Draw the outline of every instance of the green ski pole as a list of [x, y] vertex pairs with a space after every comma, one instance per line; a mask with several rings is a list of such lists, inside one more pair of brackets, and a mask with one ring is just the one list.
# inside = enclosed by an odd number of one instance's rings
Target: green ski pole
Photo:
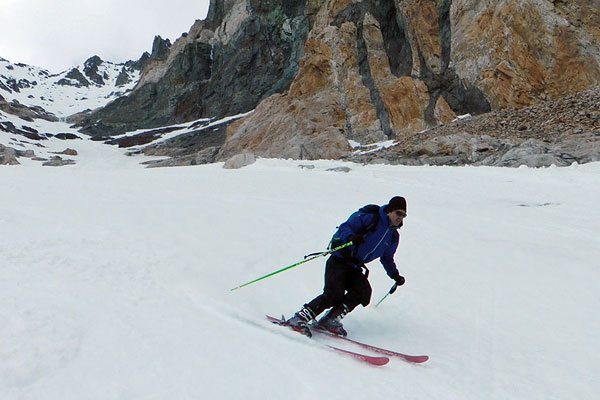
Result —
[[230, 290], [233, 291], [244, 287], [262, 280], [295, 267], [322, 256], [325, 256], [339, 250], [352, 245], [352, 241], [337, 247], [324, 252], [318, 254], [299, 262], [294, 264], [278, 270], [241, 285]]
[[379, 306], [389, 295], [394, 293], [398, 286], [398, 283], [395, 283], [386, 295], [377, 303], [375, 307]]

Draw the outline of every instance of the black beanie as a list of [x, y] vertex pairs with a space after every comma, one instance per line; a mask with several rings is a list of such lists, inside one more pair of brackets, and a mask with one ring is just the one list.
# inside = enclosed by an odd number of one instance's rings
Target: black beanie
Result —
[[397, 210], [403, 210], [405, 213], [407, 209], [407, 204], [405, 198], [400, 196], [396, 196], [391, 199], [390, 200], [386, 208], [386, 212], [391, 212]]

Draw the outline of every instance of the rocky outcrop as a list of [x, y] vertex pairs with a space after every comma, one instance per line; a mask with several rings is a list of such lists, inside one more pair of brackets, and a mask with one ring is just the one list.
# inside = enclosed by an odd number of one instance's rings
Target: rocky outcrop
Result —
[[[105, 80], [110, 79], [106, 73], [99, 73], [99, 66], [104, 62], [98, 55], [88, 58], [84, 63], [83, 73], [77, 68], [72, 68], [63, 79], [60, 79], [57, 84], [65, 86], [88, 87], [92, 84], [99, 86], [105, 86]], [[125, 67], [123, 67], [122, 72], [126, 73]], [[124, 84], [128, 82], [123, 82], [120, 84]], [[123, 81], [124, 77], [120, 79]]]
[[224, 163], [223, 168], [228, 169], [239, 169], [252, 164], [256, 162], [256, 158], [253, 154], [249, 153], [242, 153], [234, 156], [229, 159]]
[[[350, 149], [343, 145], [344, 138], [368, 144], [382, 138], [399, 138], [450, 122], [458, 115], [469, 113], [476, 115], [495, 109], [522, 107], [576, 93], [600, 81], [600, 18], [594, 10], [597, 6], [585, 1], [566, 2], [534, 0], [508, 0], [500, 2], [488, 0], [413, 0], [389, 2], [364, 0], [359, 2], [332, 0], [323, 5], [309, 36], [299, 72], [287, 94], [265, 101], [270, 107], [257, 107], [257, 112], [229, 128], [228, 137], [222, 152], [223, 158], [247, 148], [260, 155], [271, 156], [278, 154], [300, 158], [336, 158]], [[280, 151], [282, 142], [287, 144], [285, 154]]]
[[[42, 119], [53, 122], [58, 121], [58, 118], [53, 114], [46, 111], [41, 107], [37, 106], [26, 106], [15, 100], [8, 102], [0, 94], [0, 110], [17, 116], [26, 121], [31, 122], [35, 119]], [[10, 123], [6, 122], [5, 131], [11, 132], [8, 127]]]
[[90, 58], [84, 62], [84, 74], [93, 82], [100, 86], [105, 84], [104, 80], [109, 78], [107, 75], [101, 75], [98, 70], [103, 61], [100, 57], [96, 55]]
[[125, 85], [131, 82], [131, 78], [125, 67], [123, 67], [120, 72], [118, 76], [116, 81], [116, 85], [117, 87]]
[[[75, 160], [69, 159], [64, 159], [59, 156], [53, 156], [47, 159], [36, 156], [34, 151], [30, 149], [28, 150], [20, 150], [0, 144], [0, 165], [20, 165], [19, 158], [29, 158], [36, 161], [41, 161], [43, 166], [58, 166], [71, 165], [75, 164]], [[65, 149], [64, 151], [56, 154], [77, 155], [76, 151], [72, 149]], [[16, 144], [19, 145], [23, 144]]]
[[226, 157], [246, 149], [263, 156], [277, 156], [309, 159], [342, 157], [351, 150], [348, 139], [364, 143], [374, 142], [396, 137], [406, 131], [424, 130], [428, 125], [425, 119], [426, 114], [430, 116], [431, 123], [448, 122], [456, 116], [442, 97], [432, 98], [425, 82], [407, 75], [412, 71], [412, 60], [406, 57], [411, 52], [406, 33], [396, 19], [395, 5], [390, 2], [365, 1], [356, 3], [349, 1], [330, 1], [325, 3], [317, 14], [305, 47], [305, 56], [300, 63], [300, 70], [286, 93], [269, 98], [257, 107], [255, 113], [228, 129], [228, 137], [219, 157]]
[[600, 46], [600, 16], [597, 2], [585, 0], [562, 1], [528, 0], [493, 1], [489, 0], [453, 0], [451, 10], [452, 32], [452, 62], [462, 80], [482, 89], [494, 109], [527, 106], [546, 99], [556, 99], [585, 89], [599, 82], [600, 78], [599, 52]]
[[81, 72], [78, 68], [73, 68], [66, 74], [65, 78], [61, 79], [56, 83], [63, 86], [88, 87], [90, 86], [90, 83]]
[[525, 165], [532, 167], [546, 167], [551, 165], [566, 166], [576, 162], [581, 163], [600, 161], [600, 87], [596, 86], [585, 91], [554, 101], [545, 101], [533, 106], [500, 110], [476, 116], [463, 118], [430, 130], [405, 136], [393, 146], [379, 151], [367, 151], [354, 154], [346, 159], [362, 163], [383, 162], [392, 164], [415, 165], [480, 165], [514, 167]]
[[20, 164], [17, 159], [18, 155], [18, 150], [15, 149], [11, 147], [3, 146], [5, 145], [0, 144], [0, 165], [18, 165]]
[[[152, 55], [134, 92], [91, 114], [83, 124], [83, 131], [100, 138], [136, 128], [150, 128], [208, 117], [220, 117], [256, 110], [229, 126], [211, 161], [228, 159], [235, 154], [250, 152], [258, 156], [306, 159], [352, 157], [351, 141], [364, 144], [393, 139], [401, 146], [417, 137], [421, 141], [397, 152], [413, 160], [436, 157], [455, 157], [455, 163], [502, 163], [498, 157], [486, 158], [479, 147], [494, 149], [495, 156], [516, 146], [527, 146], [527, 153], [561, 151], [538, 144], [568, 139], [547, 129], [542, 137], [497, 137], [494, 131], [462, 132], [431, 143], [429, 133], [465, 114], [480, 116], [493, 111], [519, 109], [572, 95], [600, 83], [600, 16], [597, 1], [527, 0], [316, 0], [304, 1], [212, 0], [207, 19], [195, 23], [189, 32], [171, 44], [155, 38]], [[469, 148], [472, 156], [460, 158], [455, 153], [445, 155], [441, 148]], [[451, 164], [441, 158], [436, 163]], [[206, 154], [206, 146], [198, 150]]]
[[[34, 150], [20, 150], [0, 144], [0, 165], [20, 165], [19, 159], [20, 157], [29, 158], [36, 161], [41, 161], [43, 166], [59, 166], [72, 165], [76, 163], [74, 159], [65, 159], [58, 155], [50, 157], [49, 159], [38, 157], [35, 154]], [[60, 152], [54, 153], [56, 154], [72, 156], [77, 156], [78, 154], [76, 150], [68, 148]]]
[[550, 143], [535, 139], [529, 139], [521, 142], [514, 140], [500, 139], [485, 135], [474, 136], [466, 133], [425, 139], [417, 145], [401, 150], [396, 149], [372, 153], [367, 156], [363, 155], [351, 156], [352, 161], [368, 163], [379, 163], [403, 165], [442, 165], [451, 166], [470, 165], [508, 167], [528, 166], [533, 167], [568, 166], [576, 162], [581, 163], [600, 161], [600, 134], [590, 134], [578, 136], [569, 136], [557, 143]]
[[133, 93], [114, 102], [103, 109], [93, 113], [82, 124], [82, 131], [94, 136], [110, 135], [139, 128], [150, 128], [208, 117], [218, 117], [242, 113], [254, 109], [258, 103], [271, 95], [286, 90], [297, 72], [299, 59], [303, 53], [304, 44], [309, 28], [305, 2], [242, 0], [232, 1], [212, 0], [207, 20], [196, 22], [187, 33], [175, 41], [172, 46], [153, 46], [153, 52], [141, 78]]
[[176, 135], [172, 138], [158, 141], [145, 147], [141, 150], [132, 150], [130, 154], [142, 153], [148, 156], [161, 156], [170, 158], [159, 160], [154, 160], [144, 163], [150, 167], [184, 166], [211, 163], [215, 161], [217, 153], [224, 143], [226, 129], [236, 119], [226, 118], [219, 121], [213, 121], [209, 119], [194, 122], [188, 126], [176, 126], [163, 129], [155, 129], [123, 138], [112, 139], [106, 143], [115, 144], [126, 148], [154, 141], [169, 131], [173, 132], [177, 130], [184, 129], [190, 133]]
[[58, 167], [63, 166], [72, 165], [76, 164], [76, 161], [71, 159], [63, 159], [62, 157], [58, 156], [52, 156], [46, 161], [42, 163], [42, 166]]

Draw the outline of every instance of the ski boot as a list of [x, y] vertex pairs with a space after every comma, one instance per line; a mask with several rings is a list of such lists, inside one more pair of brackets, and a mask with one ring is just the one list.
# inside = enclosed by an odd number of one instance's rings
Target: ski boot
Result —
[[342, 336], [347, 336], [347, 332], [344, 328], [341, 320], [349, 311], [345, 304], [341, 304], [330, 309], [318, 322], [318, 328], [324, 330], [328, 331], [334, 334]]
[[314, 319], [315, 317], [314, 313], [307, 307], [303, 307], [301, 310], [296, 313], [293, 317], [286, 321], [286, 325], [299, 332], [304, 334], [309, 337], [312, 337], [312, 333], [309, 325], [310, 321]]

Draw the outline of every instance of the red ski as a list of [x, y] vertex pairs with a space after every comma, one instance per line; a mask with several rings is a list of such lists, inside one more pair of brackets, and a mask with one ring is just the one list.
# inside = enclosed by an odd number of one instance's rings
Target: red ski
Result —
[[[389, 361], [389, 357], [380, 357], [363, 354], [350, 351], [333, 346], [321, 344], [326, 348], [334, 351], [340, 353], [350, 356], [360, 361], [365, 362], [371, 365], [380, 366], [387, 364]], [[283, 318], [276, 318], [266, 315], [267, 319], [271, 322], [281, 326], [285, 326], [290, 327], [286, 324], [286, 320]]]
[[416, 363], [423, 363], [429, 359], [427, 355], [417, 356], [409, 355], [378, 347], [357, 341], [343, 336], [337, 335], [322, 329], [314, 329], [313, 327], [313, 331], [326, 336], [350, 343], [352, 343], [363, 348], [379, 353], [384, 354], [388, 356], [398, 357], [403, 359], [409, 362]]
[[327, 345], [327, 347], [338, 352], [348, 355], [354, 358], [368, 363], [372, 365], [381, 366], [386, 364], [390, 361], [388, 357], [379, 357], [362, 354], [353, 352], [333, 346]]

